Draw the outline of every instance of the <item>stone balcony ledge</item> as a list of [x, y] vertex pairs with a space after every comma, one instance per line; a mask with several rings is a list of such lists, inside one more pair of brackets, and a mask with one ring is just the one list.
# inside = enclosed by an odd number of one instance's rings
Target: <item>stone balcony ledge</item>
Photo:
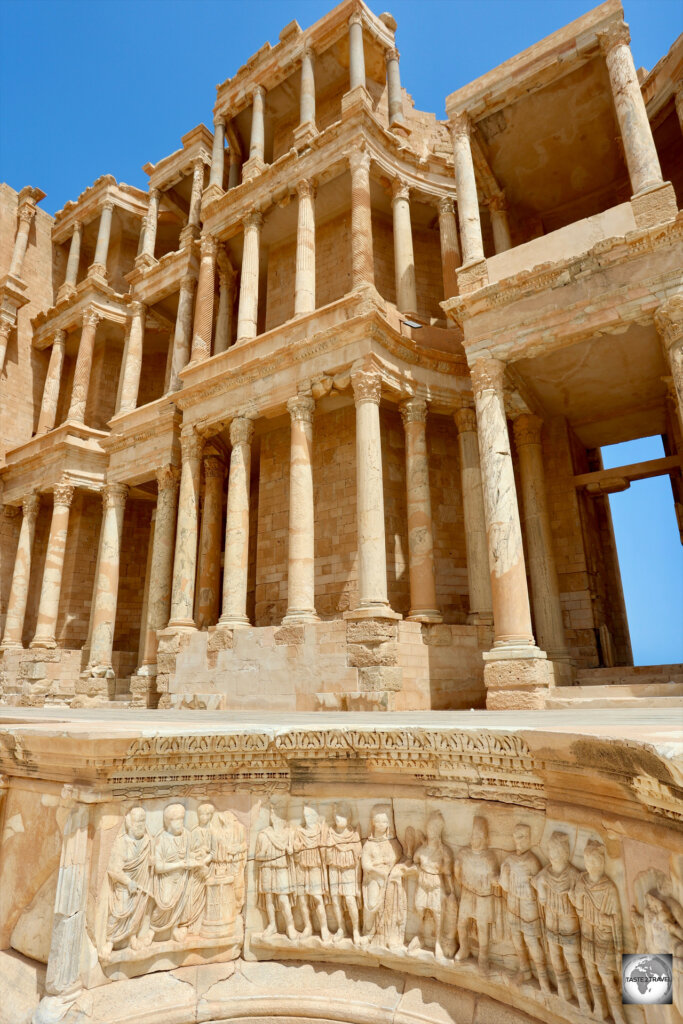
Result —
[[3, 501], [8, 504], [18, 503], [33, 489], [48, 490], [66, 475], [72, 484], [90, 489], [100, 489], [103, 484], [106, 469], [107, 457], [102, 444], [108, 433], [75, 422], [67, 421], [47, 433], [35, 436], [25, 443], [6, 451], [4, 465], [0, 468], [3, 484]]

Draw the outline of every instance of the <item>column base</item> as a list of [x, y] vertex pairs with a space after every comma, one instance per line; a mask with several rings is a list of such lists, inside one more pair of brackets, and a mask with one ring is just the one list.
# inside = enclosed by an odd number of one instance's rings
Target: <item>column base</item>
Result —
[[29, 649], [56, 649], [57, 645], [56, 639], [52, 637], [41, 638], [36, 636], [29, 645]]
[[371, 109], [371, 100], [369, 92], [365, 86], [359, 85], [342, 95], [341, 105], [342, 117], [352, 111], [359, 109]]
[[171, 619], [166, 627], [168, 630], [195, 631], [197, 628], [195, 621], [191, 619]]
[[288, 610], [281, 623], [282, 626], [295, 625], [303, 625], [305, 624], [319, 622], [320, 618], [314, 610], [290, 611]]
[[100, 706], [110, 701], [114, 697], [115, 681], [115, 674], [112, 665], [105, 665], [89, 664], [76, 681], [75, 690], [75, 696], [72, 702], [72, 707], [81, 707]]
[[438, 609], [416, 610], [411, 610], [406, 617], [406, 621], [415, 621], [425, 623], [430, 623], [437, 624], [443, 622], [443, 618]]
[[343, 617], [345, 620], [378, 619], [384, 618], [396, 620], [401, 620], [403, 617], [401, 613], [396, 612], [387, 604], [377, 604], [379, 605], [361, 606], [355, 609], [344, 612]]
[[631, 197], [631, 202], [634, 218], [638, 228], [645, 228], [676, 219], [678, 212], [677, 202], [673, 187], [670, 182], [658, 182]]
[[230, 629], [251, 627], [251, 622], [247, 616], [229, 615], [223, 615], [219, 620], [216, 626]]
[[480, 626], [493, 626], [493, 614], [490, 612], [482, 612], [472, 611], [467, 616], [467, 624]]
[[100, 280], [107, 284], [108, 282], [106, 266], [94, 262], [89, 268], [87, 272], [87, 278]]
[[486, 701], [486, 710], [501, 710], [516, 709], [520, 710], [543, 709], [550, 690], [555, 686], [555, 675], [552, 662], [548, 661], [546, 653], [533, 644], [513, 643], [502, 643], [483, 654], [484, 666], [484, 680], [487, 694]]
[[0, 645], [0, 653], [6, 651], [10, 651], [23, 650], [23, 644], [19, 641], [14, 641], [11, 640], [7, 641], [3, 641]]

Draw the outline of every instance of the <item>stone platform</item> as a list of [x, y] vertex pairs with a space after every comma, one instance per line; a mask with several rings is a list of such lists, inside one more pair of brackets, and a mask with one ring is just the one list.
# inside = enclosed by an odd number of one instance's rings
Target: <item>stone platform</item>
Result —
[[[659, 1007], [622, 1006], [616, 973], [621, 952], [648, 952], [654, 940], [652, 906], [657, 906], [680, 967], [683, 890], [683, 734], [667, 710], [594, 709], [588, 725], [577, 711], [261, 715], [242, 713], [8, 708], [0, 712], [0, 767], [3, 798], [0, 893], [0, 1024], [169, 1024], [268, 1019], [421, 1024], [580, 1023], [596, 1012], [618, 1024], [660, 1024]], [[563, 960], [552, 939], [550, 891], [559, 884], [567, 904], [569, 950], [584, 948], [583, 959]], [[611, 936], [601, 975], [594, 974], [585, 937], [596, 922]], [[681, 1022], [680, 973], [677, 983], [667, 1022]], [[526, 931], [517, 926], [520, 893], [526, 893]], [[520, 957], [532, 957], [520, 974]]]

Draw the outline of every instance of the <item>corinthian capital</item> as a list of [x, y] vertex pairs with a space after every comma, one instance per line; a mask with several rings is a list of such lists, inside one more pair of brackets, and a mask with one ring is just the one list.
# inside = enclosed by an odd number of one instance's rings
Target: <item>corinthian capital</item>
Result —
[[470, 374], [475, 395], [488, 391], [496, 391], [502, 398], [504, 385], [505, 365], [501, 360], [490, 357], [480, 357], [470, 365]]
[[61, 479], [53, 488], [53, 497], [54, 505], [60, 505], [70, 507], [73, 499], [74, 491], [74, 486], [66, 479]]
[[395, 178], [392, 183], [392, 194], [393, 200], [409, 200], [410, 196], [410, 188], [408, 184], [399, 178]]
[[501, 212], [507, 210], [507, 202], [505, 193], [501, 191], [492, 195], [489, 201], [489, 208], [491, 212]]
[[20, 206], [18, 210], [18, 216], [19, 220], [29, 224], [32, 222], [36, 212], [36, 206], [32, 203], [25, 203]]
[[513, 422], [513, 431], [516, 445], [518, 448], [530, 444], [541, 444], [542, 419], [532, 414], [525, 413], [516, 417]]
[[457, 429], [459, 433], [477, 432], [476, 414], [474, 408], [468, 406], [464, 406], [454, 411], [454, 418]]
[[30, 522], [35, 522], [38, 514], [40, 503], [40, 497], [37, 492], [33, 492], [22, 499], [22, 509], [23, 517]]
[[400, 57], [399, 52], [396, 47], [389, 47], [385, 52], [385, 62], [387, 65], [392, 61], [398, 62]]
[[427, 415], [427, 402], [423, 397], [413, 396], [401, 402], [399, 408], [404, 426], [412, 422], [426, 423]]
[[296, 184], [296, 189], [299, 199], [304, 198], [314, 198], [316, 193], [315, 187], [312, 181], [308, 179], [302, 179]]
[[82, 320], [84, 327], [96, 327], [99, 322], [103, 319], [102, 313], [98, 310], [92, 307], [88, 307], [83, 311]]
[[298, 395], [288, 399], [287, 406], [292, 421], [312, 422], [315, 408], [315, 401], [312, 397], [304, 395]]
[[126, 502], [129, 490], [127, 485], [120, 483], [106, 484], [102, 493], [103, 509], [123, 508]]
[[453, 197], [447, 196], [441, 196], [438, 201], [438, 211], [440, 215], [454, 214]]
[[166, 464], [156, 470], [156, 475], [158, 490], [159, 492], [167, 490], [177, 490], [179, 485], [180, 473], [178, 468], [171, 464]]
[[208, 454], [203, 457], [204, 474], [206, 478], [222, 479], [224, 475], [224, 465], [221, 459], [217, 456], [213, 454]]
[[352, 174], [361, 171], [366, 175], [369, 174], [371, 159], [370, 154], [365, 149], [353, 149], [348, 155], [349, 164]]
[[613, 23], [603, 30], [598, 33], [598, 40], [602, 52], [606, 55], [618, 45], [630, 45], [630, 33], [628, 25], [622, 21]]
[[250, 444], [253, 436], [254, 425], [252, 420], [246, 417], [237, 417], [231, 421], [229, 432], [230, 434], [230, 442], [233, 447], [242, 444]]
[[205, 234], [201, 236], [200, 245], [200, 249], [201, 257], [206, 257], [215, 258], [217, 251], [217, 241], [214, 235], [209, 234]]
[[469, 138], [471, 131], [471, 122], [469, 116], [465, 111], [461, 113], [450, 116], [449, 124], [452, 135], [455, 137]]
[[246, 213], [243, 219], [243, 225], [245, 229], [255, 228], [260, 230], [263, 224], [263, 216], [260, 211], [252, 209]]
[[181, 436], [180, 440], [181, 448], [181, 457], [183, 462], [191, 461], [200, 459], [203, 451], [204, 441], [199, 435], [196, 430], [192, 425], [186, 425], [181, 428]]
[[662, 338], [667, 349], [672, 347], [683, 339], [683, 293], [677, 293], [672, 296], [656, 310], [654, 317], [656, 328]]
[[380, 373], [374, 370], [361, 370], [351, 375], [351, 381], [355, 403], [360, 404], [366, 402], [370, 402], [379, 406], [381, 398], [382, 378]]

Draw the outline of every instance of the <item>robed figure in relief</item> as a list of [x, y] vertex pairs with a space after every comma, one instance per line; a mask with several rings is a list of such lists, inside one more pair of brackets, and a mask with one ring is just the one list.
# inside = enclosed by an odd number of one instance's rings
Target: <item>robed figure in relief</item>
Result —
[[115, 841], [111, 853], [107, 872], [109, 881], [108, 910], [104, 956], [108, 957], [115, 946], [122, 947], [129, 945], [134, 950], [151, 941], [148, 906], [152, 882], [152, 858], [151, 839], [146, 828], [146, 814], [143, 808], [135, 807], [126, 814], [122, 831]]

